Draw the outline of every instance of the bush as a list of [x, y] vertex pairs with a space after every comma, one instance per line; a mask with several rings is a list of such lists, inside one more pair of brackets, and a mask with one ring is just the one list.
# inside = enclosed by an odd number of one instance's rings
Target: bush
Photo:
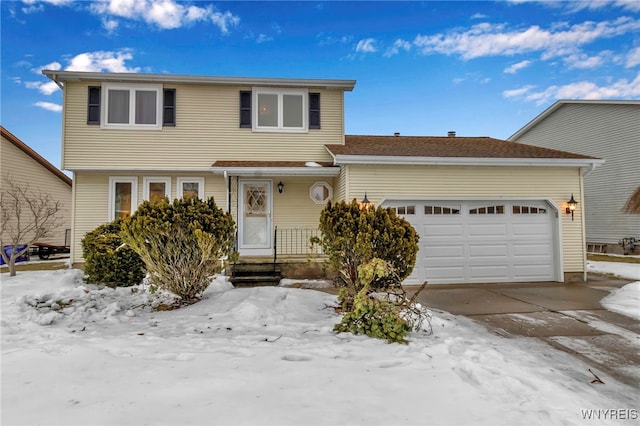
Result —
[[371, 284], [371, 289], [381, 289], [398, 286], [412, 272], [418, 249], [419, 236], [409, 222], [395, 214], [393, 210], [380, 207], [361, 208], [355, 199], [351, 203], [341, 202], [334, 204], [329, 203], [322, 211], [320, 221], [321, 238], [315, 238], [312, 242], [321, 244], [324, 253], [328, 255], [331, 267], [340, 274], [343, 281], [352, 288], [354, 294], [360, 290], [362, 285], [358, 276], [358, 267], [367, 263], [376, 257], [389, 263], [392, 273], [374, 279]]
[[118, 219], [110, 223], [99, 226], [85, 235], [81, 242], [85, 264], [84, 270], [87, 282], [104, 284], [112, 286], [129, 286], [139, 284], [146, 275], [143, 261], [131, 248], [123, 244], [119, 234], [122, 221]]
[[167, 199], [152, 203], [146, 201], [139, 206], [135, 214], [124, 220], [120, 234], [124, 242], [130, 246], [143, 260], [149, 273], [152, 284], [177, 295], [186, 301], [195, 301], [210, 284], [212, 276], [221, 271], [223, 267], [222, 259], [230, 254], [235, 235], [235, 224], [230, 214], [225, 213], [217, 207], [213, 198], [204, 201], [192, 198], [188, 199], [175, 200], [171, 204]]

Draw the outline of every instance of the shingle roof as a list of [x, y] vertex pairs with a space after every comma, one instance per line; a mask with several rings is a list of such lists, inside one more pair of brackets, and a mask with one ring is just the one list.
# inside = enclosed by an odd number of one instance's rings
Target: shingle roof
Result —
[[380, 136], [346, 135], [344, 145], [325, 145], [332, 155], [351, 156], [388, 157], [475, 158], [545, 159], [577, 159], [596, 160], [596, 158], [572, 153], [527, 145], [488, 137], [465, 137], [399, 136]]

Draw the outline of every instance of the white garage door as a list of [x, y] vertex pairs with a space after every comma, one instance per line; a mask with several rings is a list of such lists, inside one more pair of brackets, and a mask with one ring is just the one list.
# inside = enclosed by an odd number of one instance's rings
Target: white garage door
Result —
[[544, 201], [392, 201], [383, 203], [384, 207], [392, 207], [415, 227], [420, 236], [420, 246], [414, 271], [406, 280], [405, 284], [415, 284], [427, 281], [431, 284], [555, 281], [555, 266], [553, 220], [556, 212]]

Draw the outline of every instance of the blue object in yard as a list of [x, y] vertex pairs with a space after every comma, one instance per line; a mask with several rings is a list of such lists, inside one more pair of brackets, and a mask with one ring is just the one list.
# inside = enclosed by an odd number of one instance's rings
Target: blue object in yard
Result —
[[[18, 262], [22, 262], [30, 260], [29, 259], [29, 255], [28, 250], [24, 250], [26, 251], [20, 256], [16, 259], [16, 263]], [[3, 246], [3, 249], [8, 259], [10, 257], [11, 253], [12, 246], [8, 245], [7, 246]], [[28, 246], [24, 245], [19, 245], [21, 246], [17, 246], [17, 251], [19, 251], [26, 248]], [[5, 264], [4, 260], [1, 255], [0, 258], [0, 265]]]

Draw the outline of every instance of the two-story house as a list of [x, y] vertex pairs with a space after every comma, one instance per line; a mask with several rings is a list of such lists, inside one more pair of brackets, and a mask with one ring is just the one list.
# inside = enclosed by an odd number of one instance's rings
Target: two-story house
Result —
[[[406, 282], [455, 283], [465, 282], [560, 281], [585, 278], [585, 261], [582, 192], [582, 175], [602, 162], [596, 158], [508, 142], [487, 137], [457, 137], [454, 132], [442, 137], [344, 136], [344, 93], [354, 89], [354, 80], [246, 78], [55, 71], [42, 71], [64, 90], [63, 137], [63, 168], [74, 173], [73, 263], [83, 262], [80, 242], [86, 232], [117, 217], [130, 215], [142, 200], [158, 197], [213, 196], [220, 207], [232, 213], [238, 227], [237, 246], [241, 256], [304, 254], [317, 228], [320, 213], [326, 202], [367, 198], [375, 205], [389, 206], [416, 226], [421, 238], [416, 268]], [[578, 201], [575, 210], [568, 210], [571, 199]]]

